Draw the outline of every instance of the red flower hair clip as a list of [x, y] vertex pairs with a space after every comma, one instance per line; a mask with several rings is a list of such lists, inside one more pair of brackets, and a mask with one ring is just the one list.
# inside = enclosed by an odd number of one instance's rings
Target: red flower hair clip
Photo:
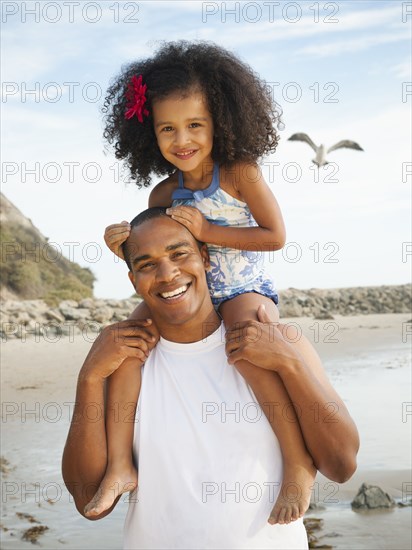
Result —
[[142, 123], [143, 121], [143, 115], [147, 116], [149, 115], [149, 111], [143, 107], [147, 99], [145, 94], [147, 86], [142, 84], [142, 74], [137, 77], [134, 75], [131, 80], [128, 86], [128, 89], [126, 93], [126, 98], [128, 102], [126, 106], [127, 110], [125, 114], [125, 118], [128, 119], [132, 118], [133, 116], [137, 116], [139, 122]]

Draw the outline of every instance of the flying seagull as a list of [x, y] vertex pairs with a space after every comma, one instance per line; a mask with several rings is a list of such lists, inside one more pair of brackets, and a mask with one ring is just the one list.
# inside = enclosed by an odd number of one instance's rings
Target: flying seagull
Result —
[[292, 141], [303, 141], [309, 144], [314, 151], [315, 151], [316, 155], [312, 162], [318, 166], [318, 168], [329, 163], [326, 159], [326, 154], [340, 148], [348, 148], [363, 151], [359, 144], [353, 141], [348, 140], [344, 140], [340, 141], [328, 149], [322, 144], [320, 146], [316, 146], [309, 136], [305, 133], [295, 133], [287, 140]]

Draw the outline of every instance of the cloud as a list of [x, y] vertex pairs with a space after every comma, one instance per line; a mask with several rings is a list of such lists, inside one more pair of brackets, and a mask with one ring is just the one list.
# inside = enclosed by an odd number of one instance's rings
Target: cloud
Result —
[[[274, 19], [270, 20], [269, 7], [264, 4], [252, 3], [261, 6], [261, 14], [256, 24], [248, 22], [242, 15], [246, 5], [239, 3], [240, 22], [236, 24], [234, 16], [227, 15], [225, 24], [223, 17], [223, 3], [210, 2], [218, 8], [218, 13], [205, 19], [204, 8], [206, 2], [169, 2], [163, 11], [163, 2], [145, 2], [139, 5], [138, 24], [129, 24], [122, 22], [129, 13], [122, 4], [118, 4], [118, 13], [108, 5], [102, 8], [102, 18], [95, 24], [88, 24], [75, 13], [76, 20], [73, 24], [63, 21], [53, 24], [27, 22], [24, 26], [13, 21], [3, 33], [3, 45], [9, 52], [3, 63], [3, 80], [19, 82], [38, 80], [58, 71], [73, 70], [74, 66], [84, 67], [87, 63], [107, 67], [107, 62], [114, 63], [117, 57], [124, 61], [152, 53], [155, 40], [199, 39], [215, 41], [230, 48], [261, 47], [265, 44], [283, 43], [285, 49], [292, 40], [302, 47], [293, 54], [320, 57], [358, 51], [379, 45], [409, 38], [402, 28], [382, 33], [382, 29], [388, 29], [400, 21], [399, 6], [365, 10], [351, 8], [349, 4], [339, 5], [339, 10], [333, 17], [339, 20], [336, 24], [323, 21], [330, 11], [320, 8], [319, 23], [314, 23], [314, 12], [309, 2], [301, 4], [302, 16], [295, 24], [281, 18], [284, 6], [280, 5], [274, 8]], [[325, 39], [330, 36], [330, 41], [319, 45], [305, 44], [304, 39], [314, 36]], [[358, 31], [379, 27], [379, 34], [359, 38]], [[336, 33], [353, 35], [336, 42]], [[114, 17], [120, 18], [119, 24], [114, 23]], [[180, 23], [171, 26], [171, 20]], [[102, 45], [96, 50], [95, 43]]]
[[[7, 55], [2, 59], [3, 67], [3, 82], [12, 82], [33, 81], [52, 70], [56, 66], [57, 58], [56, 53], [40, 43], [31, 47], [29, 53], [25, 41], [19, 44], [12, 41], [12, 45], [9, 40], [7, 47]], [[3, 36], [3, 47], [6, 48], [7, 38]]]
[[367, 35], [356, 38], [346, 39], [338, 41], [336, 40], [315, 45], [309, 45], [296, 51], [297, 55], [309, 55], [317, 57], [325, 57], [343, 54], [346, 53], [354, 53], [374, 47], [383, 44], [398, 42], [406, 40], [410, 41], [410, 34], [407, 28], [403, 32], [395, 31], [393, 32]]
[[226, 13], [222, 3], [210, 2], [218, 10], [215, 14], [207, 16], [203, 13], [204, 25], [197, 28], [197, 33], [202, 39], [216, 40], [225, 45], [233, 47], [242, 47], [245, 43], [260, 45], [264, 43], [273, 44], [271, 43], [307, 38], [311, 36], [330, 36], [335, 38], [337, 33], [353, 33], [375, 27], [383, 28], [398, 24], [400, 20], [399, 6], [391, 6], [378, 9], [360, 10], [347, 8], [351, 4], [339, 5], [339, 11], [333, 14], [330, 10], [319, 10], [319, 21], [315, 24], [315, 13], [308, 3], [301, 4], [301, 14], [297, 21], [293, 23], [292, 10], [285, 13], [282, 5], [275, 7], [271, 19], [269, 10], [262, 2], [258, 20], [254, 23], [251, 15], [244, 13], [245, 5], [238, 3], [239, 18], [229, 13], [229, 9], [234, 9], [233, 5], [226, 8], [228, 13]]
[[412, 73], [411, 65], [411, 61], [412, 60], [408, 59], [391, 67], [391, 72], [393, 72], [395, 76], [404, 79], [411, 79], [411, 71]]

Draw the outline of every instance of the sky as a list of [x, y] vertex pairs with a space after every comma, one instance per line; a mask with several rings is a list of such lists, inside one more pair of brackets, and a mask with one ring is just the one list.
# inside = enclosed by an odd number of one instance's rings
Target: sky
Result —
[[[109, 82], [125, 63], [152, 55], [162, 41], [184, 40], [210, 40], [234, 52], [266, 81], [283, 110], [284, 129], [276, 153], [261, 160], [262, 171], [281, 207], [287, 230], [287, 243], [282, 251], [267, 254], [267, 262], [278, 288], [325, 288], [401, 284], [410, 282], [412, 255], [410, 216], [412, 171], [411, 154], [411, 107], [412, 103], [411, 46], [412, 3], [399, 1], [277, 2], [207, 2], [202, 1], [129, 2], [2, 2], [2, 64], [1, 117], [2, 191], [34, 224], [62, 254], [93, 271], [96, 277], [95, 297], [124, 299], [133, 293], [125, 265], [105, 247], [103, 236], [106, 225], [131, 219], [146, 207], [150, 190], [139, 190], [128, 178], [111, 150], [105, 150], [100, 109]], [[344, 138], [354, 140], [365, 150], [340, 149], [329, 154], [329, 165], [318, 170], [312, 163], [314, 151], [305, 143], [287, 141], [296, 132], [306, 132], [316, 144], [332, 145]]]

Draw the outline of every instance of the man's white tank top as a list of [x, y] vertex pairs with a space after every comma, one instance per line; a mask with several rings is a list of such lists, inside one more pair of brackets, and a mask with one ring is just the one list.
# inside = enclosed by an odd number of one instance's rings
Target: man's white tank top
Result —
[[299, 550], [308, 548], [306, 532], [301, 519], [286, 525], [269, 525], [267, 521], [280, 489], [282, 478], [282, 456], [278, 441], [250, 388], [234, 366], [228, 364], [225, 353], [223, 324], [218, 330], [202, 341], [186, 344], [171, 342], [161, 338], [142, 369], [142, 382], [136, 415], [133, 452], [138, 469], [138, 490], [131, 494], [124, 532], [124, 549], [264, 549]]

